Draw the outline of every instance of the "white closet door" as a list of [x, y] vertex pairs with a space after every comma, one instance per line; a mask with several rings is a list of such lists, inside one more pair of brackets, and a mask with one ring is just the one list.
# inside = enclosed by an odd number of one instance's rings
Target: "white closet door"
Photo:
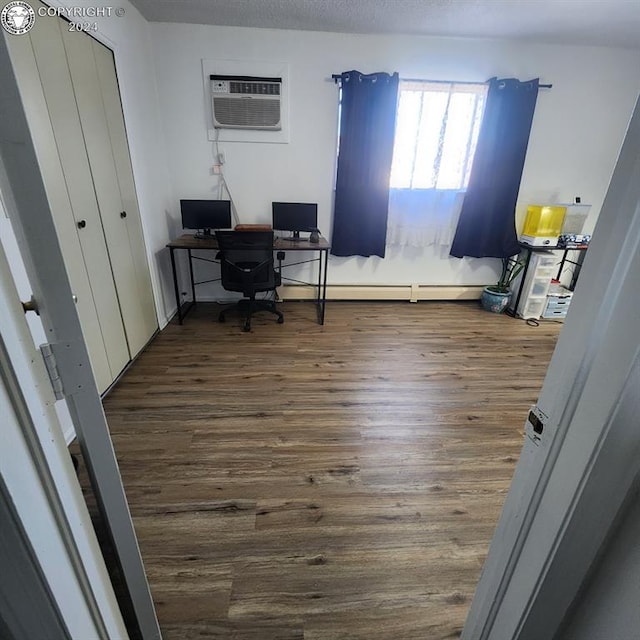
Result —
[[93, 299], [111, 373], [111, 383], [130, 360], [126, 337], [99, 212], [88, 159], [62, 39], [62, 30], [68, 30], [68, 23], [60, 19], [47, 18], [38, 22], [38, 28], [32, 38], [35, 56], [71, 203], [75, 225], [74, 232], [78, 237], [84, 259], [83, 263], [91, 285]]
[[[117, 173], [94, 55], [91, 38], [83, 34], [63, 31], [63, 38], [87, 151], [114, 278], [127, 338], [132, 356], [137, 354], [151, 336], [146, 326], [143, 302], [139, 296], [136, 267], [129, 241], [128, 229], [121, 216], [125, 210], [121, 196]], [[144, 247], [139, 247], [138, 251], [144, 252]]]
[[41, 169], [45, 186], [58, 233], [58, 238], [65, 261], [68, 276], [73, 290], [78, 298], [77, 308], [98, 388], [105, 389], [113, 380], [88, 277], [80, 245], [77, 238], [75, 222], [53, 131], [33, 51], [31, 38], [41, 29], [46, 21], [38, 19], [30, 34], [26, 36], [7, 38], [11, 58], [18, 80], [21, 94]]
[[127, 217], [121, 218], [121, 222], [126, 228], [135, 271], [135, 284], [137, 288], [137, 296], [141, 306], [140, 331], [136, 338], [129, 338], [133, 356], [142, 348], [158, 328], [152, 285], [136, 193], [132, 168], [113, 54], [107, 47], [92, 39], [92, 43], [101, 91], [123, 207]]

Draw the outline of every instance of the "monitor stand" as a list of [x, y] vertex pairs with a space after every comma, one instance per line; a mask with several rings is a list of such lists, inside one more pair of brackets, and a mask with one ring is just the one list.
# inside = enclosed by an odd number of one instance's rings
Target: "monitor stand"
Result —
[[292, 232], [292, 236], [282, 238], [283, 240], [290, 241], [299, 241], [300, 239], [300, 232], [298, 231], [294, 231]]
[[211, 229], [204, 229], [199, 231], [193, 236], [197, 239], [208, 239], [212, 238]]

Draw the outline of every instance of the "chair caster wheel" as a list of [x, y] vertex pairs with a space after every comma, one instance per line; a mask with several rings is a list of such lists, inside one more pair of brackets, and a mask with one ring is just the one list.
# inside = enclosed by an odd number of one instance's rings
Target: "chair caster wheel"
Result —
[[249, 324], [245, 324], [243, 327], [243, 331], [246, 332], [250, 332], [251, 327], [250, 326]]
[[278, 317], [277, 322], [279, 324], [283, 324], [284, 320], [284, 318], [282, 317]]

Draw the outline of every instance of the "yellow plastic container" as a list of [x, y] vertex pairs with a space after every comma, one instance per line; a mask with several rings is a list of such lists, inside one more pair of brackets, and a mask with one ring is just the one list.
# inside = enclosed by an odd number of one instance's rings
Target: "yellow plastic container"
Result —
[[524, 224], [523, 235], [531, 237], [558, 237], [561, 232], [567, 208], [564, 206], [540, 205], [528, 205], [527, 212]]

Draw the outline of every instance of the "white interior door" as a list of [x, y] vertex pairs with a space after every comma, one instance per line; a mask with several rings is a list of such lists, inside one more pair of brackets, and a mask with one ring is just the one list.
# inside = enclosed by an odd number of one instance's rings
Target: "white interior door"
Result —
[[87, 35], [65, 31], [63, 37], [86, 147], [92, 171], [94, 185], [110, 258], [112, 270], [120, 303], [120, 308], [131, 353], [135, 355], [153, 335], [153, 330], [148, 330], [145, 307], [155, 310], [154, 304], [148, 305], [148, 298], [141, 299], [139, 275], [134, 257], [139, 251], [146, 262], [146, 256], [143, 244], [132, 251], [128, 229], [123, 213], [126, 213], [121, 193], [100, 82], [91, 38]]
[[140, 316], [132, 333], [127, 333], [133, 357], [143, 348], [158, 327], [152, 285], [136, 193], [132, 168], [113, 54], [107, 47], [92, 39], [92, 44], [114, 160], [123, 209], [126, 216], [119, 220], [126, 229], [134, 269], [132, 286], [135, 286], [140, 309]]
[[110, 370], [109, 385], [129, 362], [130, 357], [102, 225], [81, 126], [62, 40], [62, 30], [66, 23], [62, 20], [40, 20], [32, 31], [32, 42], [36, 61], [71, 205], [74, 227], [65, 231], [73, 236], [77, 235], [82, 250], [83, 262], [75, 268], [86, 269], [91, 286], [91, 292]]
[[[38, 20], [29, 35], [9, 39], [7, 43], [11, 54], [11, 60], [19, 80], [20, 93], [23, 101], [49, 201], [54, 218], [58, 239], [64, 256], [68, 275], [74, 294], [78, 297], [77, 309], [96, 381], [101, 392], [115, 379], [107, 351], [113, 351], [114, 369], [118, 366], [119, 348], [113, 344], [106, 345], [101, 329], [100, 319], [105, 310], [97, 308], [89, 273], [85, 267], [85, 259], [82, 247], [78, 240], [76, 223], [70, 195], [48, 109], [34, 52], [33, 38], [46, 41], [49, 37], [42, 31], [50, 21]], [[73, 109], [66, 113], [66, 123], [77, 117], [77, 110]], [[69, 180], [76, 195], [79, 181]], [[91, 206], [76, 199], [76, 207]], [[109, 290], [108, 284], [103, 290], [108, 304]], [[116, 305], [115, 290], [112, 281], [111, 288]], [[95, 264], [101, 261], [94, 251]], [[115, 375], [122, 369], [123, 363]]]
[[[78, 301], [78, 309], [99, 390], [104, 392], [130, 360], [138, 354], [157, 330], [157, 319], [148, 264], [137, 201], [113, 56], [110, 50], [85, 34], [69, 31], [67, 21], [51, 17], [36, 22], [31, 32], [23, 37], [10, 39], [9, 44], [50, 197], [67, 270]], [[37, 10], [46, 6], [35, 0], [33, 6]]]

